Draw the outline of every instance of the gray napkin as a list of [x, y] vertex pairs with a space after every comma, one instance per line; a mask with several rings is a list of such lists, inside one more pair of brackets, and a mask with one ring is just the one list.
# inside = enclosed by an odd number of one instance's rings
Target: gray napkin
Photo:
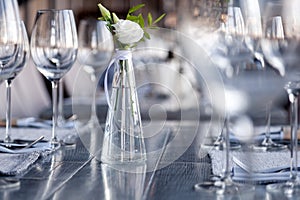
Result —
[[[29, 168], [33, 164], [42, 156], [46, 156], [51, 153], [48, 143], [42, 142], [35, 144], [34, 148], [30, 148], [22, 150], [16, 150], [13, 152], [4, 152], [4, 149], [0, 150], [0, 174], [5, 175], [18, 175], [26, 172]], [[50, 140], [51, 136], [51, 129], [47, 129], [25, 128], [12, 128], [12, 138], [15, 139], [34, 140], [42, 135], [45, 136], [45, 140]], [[77, 135], [77, 131], [74, 129], [58, 129], [58, 137], [63, 139], [64, 138], [71, 135]], [[0, 131], [5, 132], [4, 128], [0, 128]]]
[[21, 154], [7, 154], [1, 153], [0, 156], [0, 173], [4, 175], [17, 175], [22, 173], [26, 171], [31, 165], [37, 161], [40, 156], [40, 152], [36, 152], [38, 151], [34, 152]]
[[[262, 174], [258, 173], [254, 173], [250, 174], [240, 168], [232, 160], [233, 156], [243, 163], [247, 165], [252, 171], [257, 172], [264, 170], [275, 168], [285, 167], [289, 166], [290, 160], [290, 153], [287, 149], [286, 151], [274, 152], [253, 152], [231, 151], [230, 154], [230, 169], [234, 169], [233, 171], [233, 179], [241, 181], [245, 181], [250, 178], [254, 181], [276, 181], [285, 180], [289, 178], [289, 173], [283, 173], [281, 172], [276, 174], [272, 173], [266, 173]], [[212, 170], [214, 175], [218, 175], [222, 174], [222, 171], [224, 167], [224, 156], [223, 151], [215, 150], [210, 150], [209, 154], [212, 164]], [[298, 155], [298, 160], [300, 157], [300, 155]]]

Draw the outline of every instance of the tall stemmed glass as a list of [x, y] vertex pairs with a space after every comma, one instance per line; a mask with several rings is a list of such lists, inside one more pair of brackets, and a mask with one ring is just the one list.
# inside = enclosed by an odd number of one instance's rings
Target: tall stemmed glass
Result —
[[[19, 49], [20, 43], [20, 28], [19, 24], [20, 22], [18, 5], [16, 0], [0, 0], [0, 83], [2, 82], [10, 76], [15, 65], [15, 60]], [[15, 179], [9, 179], [2, 177], [0, 180], [0, 189], [4, 189], [16, 187], [20, 185], [19, 181]]]
[[[272, 37], [270, 40], [265, 41], [265, 46], [266, 58], [275, 66], [280, 69], [281, 69], [287, 80], [285, 87], [285, 89], [288, 95], [291, 107], [290, 125], [291, 127], [291, 154], [290, 161], [291, 165], [290, 170], [290, 179], [284, 183], [271, 184], [267, 186], [267, 191], [272, 192], [281, 192], [289, 197], [294, 195], [297, 196], [300, 194], [300, 181], [297, 168], [298, 164], [297, 153], [298, 155], [298, 139], [297, 135], [298, 123], [298, 98], [300, 90], [300, 78], [299, 74], [300, 70], [299, 65], [300, 33], [300, 6], [298, 1], [290, 0], [282, 1], [282, 4], [276, 4], [272, 3], [268, 4], [271, 16], [271, 18], [267, 18], [273, 23], [277, 23], [277, 25], [272, 27], [273, 28], [269, 30]], [[273, 13], [276, 11], [275, 6], [281, 8], [281, 15], [275, 16], [279, 13]], [[282, 21], [283, 26], [279, 25], [278, 21]]]
[[[279, 151], [283, 150], [287, 148], [287, 145], [277, 143], [272, 140], [271, 135], [270, 126], [271, 128], [271, 111], [273, 102], [272, 101], [267, 105], [266, 109], [267, 117], [267, 122], [266, 126], [265, 137], [263, 141], [257, 145], [253, 145], [254, 149], [256, 149], [266, 151]], [[264, 29], [264, 35], [261, 43], [263, 49], [265, 46], [264, 44], [266, 40], [269, 40], [283, 38], [284, 36], [281, 17], [273, 17], [271, 20], [271, 24], [269, 22], [263, 25]], [[277, 70], [280, 75], [280, 76], [284, 76], [282, 69], [277, 69]], [[265, 64], [269, 63], [271, 66], [276, 68], [276, 64], [272, 66], [272, 61]], [[268, 11], [264, 12], [267, 13]]]
[[[233, 86], [237, 84], [241, 84], [242, 79], [236, 78], [229, 80], [226, 76], [234, 76], [235, 72], [234, 65], [244, 60], [250, 53], [243, 44], [244, 38], [244, 22], [240, 8], [236, 7], [228, 7], [228, 20], [225, 26], [225, 29], [219, 33], [219, 41], [212, 53], [212, 58], [223, 57], [227, 57], [232, 64], [225, 66], [224, 63], [215, 63], [220, 66], [220, 71], [224, 79], [224, 86], [216, 85], [216, 91], [224, 88], [225, 104], [226, 104], [224, 108], [224, 101], [220, 102], [213, 106], [218, 113], [223, 113], [224, 109], [226, 114], [225, 119], [224, 142], [225, 140], [224, 149], [224, 161], [225, 165], [221, 179], [212, 180], [209, 182], [199, 183], [194, 186], [196, 190], [216, 193], [219, 195], [236, 195], [253, 189], [253, 187], [236, 183], [232, 181], [231, 176], [232, 176], [229, 161], [230, 151], [229, 132], [230, 134], [229, 125], [231, 117], [237, 117], [243, 114], [246, 108], [247, 100], [243, 92]], [[228, 49], [232, 48], [231, 54], [227, 51], [223, 52], [224, 48]]]
[[[264, 54], [263, 50], [262, 50], [265, 38], [270, 39], [271, 37], [269, 28], [270, 29], [274, 28], [278, 25], [274, 23], [272, 24], [261, 24], [266, 22], [262, 16], [261, 18], [260, 9], [252, 9], [251, 13], [246, 19], [246, 29], [247, 35], [246, 42], [248, 47], [251, 51], [253, 55], [253, 59], [255, 63], [254, 67], [261, 71], [261, 75], [262, 79], [265, 79], [265, 76], [272, 74], [272, 72], [276, 73], [281, 76], [282, 81], [283, 79], [281, 71], [267, 61], [265, 61]], [[288, 145], [279, 144], [274, 142], [271, 137], [270, 127], [271, 125], [271, 111], [272, 107], [277, 105], [272, 100], [266, 104], [266, 112], [267, 116], [266, 123], [266, 128], [264, 138], [260, 143], [252, 145], [251, 147], [256, 150], [267, 151], [278, 151], [286, 149]], [[266, 16], [268, 11], [266, 9], [264, 12], [264, 16]], [[257, 5], [259, 3], [256, 1]], [[255, 3], [255, 1], [252, 2]]]
[[99, 123], [96, 112], [96, 97], [98, 81], [99, 76], [104, 72], [109, 62], [113, 52], [114, 47], [113, 43], [112, 36], [108, 29], [107, 30], [106, 22], [90, 18], [92, 19], [85, 19], [80, 21], [78, 34], [79, 36], [79, 40], [78, 59], [80, 63], [84, 65], [83, 69], [90, 74], [91, 81], [94, 83], [94, 87], [92, 99], [91, 110], [91, 114], [90, 118], [89, 123], [93, 128]]
[[[236, 35], [244, 35], [245, 30], [245, 26], [243, 17], [241, 11], [242, 10], [238, 7], [230, 7], [232, 6], [228, 7], [228, 18], [226, 23], [221, 25], [221, 31], [229, 34]], [[224, 125], [223, 129], [219, 135], [216, 140], [212, 145], [208, 144], [203, 145], [206, 147], [213, 147], [217, 149], [222, 149], [226, 148], [232, 150], [238, 149], [242, 146], [240, 144], [231, 142], [229, 140], [230, 145], [227, 145], [227, 147], [225, 147], [226, 143], [225, 135], [226, 133], [226, 123], [224, 123]]]
[[29, 52], [29, 43], [26, 28], [23, 22], [20, 22], [20, 33], [21, 31], [20, 38], [20, 45], [17, 53], [15, 59], [14, 57], [15, 62], [14, 66], [11, 72], [11, 74], [6, 80], [6, 93], [7, 97], [6, 98], [7, 102], [6, 119], [6, 135], [4, 141], [4, 142], [9, 144], [9, 143], [13, 142], [11, 138], [11, 129], [12, 125], [11, 118], [11, 86], [12, 82], [16, 76], [20, 73], [26, 64], [29, 58], [30, 53]]
[[53, 120], [52, 131], [52, 135], [51, 142], [53, 148], [59, 141], [57, 137], [57, 126], [58, 108], [57, 104], [58, 90], [58, 85], [59, 81], [70, 69], [76, 60], [78, 47], [78, 43], [76, 27], [73, 11], [71, 10], [39, 10], [37, 13], [31, 37], [31, 52], [33, 60], [38, 69], [52, 84], [52, 93], [53, 113], [52, 122]]

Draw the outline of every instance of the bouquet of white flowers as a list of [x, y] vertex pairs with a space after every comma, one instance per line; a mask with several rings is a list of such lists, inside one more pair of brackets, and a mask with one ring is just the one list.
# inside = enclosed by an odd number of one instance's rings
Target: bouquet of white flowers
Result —
[[112, 13], [101, 4], [98, 4], [102, 17], [98, 18], [101, 20], [107, 22], [107, 26], [110, 31], [114, 37], [116, 47], [122, 49], [126, 49], [134, 47], [138, 42], [143, 41], [146, 37], [146, 39], [150, 39], [150, 35], [146, 31], [147, 28], [154, 28], [157, 23], [166, 15], [163, 14], [155, 20], [153, 22], [152, 14], [148, 12], [147, 19], [147, 25], [146, 27], [144, 18], [142, 14], [136, 15], [138, 16], [132, 14], [140, 9], [146, 5], [144, 4], [140, 4], [129, 9], [126, 19], [119, 19], [115, 13]]

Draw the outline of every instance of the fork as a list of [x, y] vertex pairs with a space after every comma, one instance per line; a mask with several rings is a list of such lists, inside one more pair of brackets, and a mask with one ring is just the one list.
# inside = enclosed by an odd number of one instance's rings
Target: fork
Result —
[[31, 147], [39, 142], [43, 139], [44, 139], [44, 136], [42, 136], [38, 138], [32, 142], [28, 144], [24, 147], [17, 149], [11, 149], [5, 145], [1, 144], [0, 147], [0, 152], [15, 154], [18, 153], [23, 153], [30, 152], [38, 150], [44, 150], [49, 148], [47, 146], [39, 147], [32, 149], [29, 148]]

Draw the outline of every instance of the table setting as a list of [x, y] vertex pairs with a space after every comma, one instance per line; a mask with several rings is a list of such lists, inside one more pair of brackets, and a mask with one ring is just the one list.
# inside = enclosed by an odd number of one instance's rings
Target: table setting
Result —
[[[99, 18], [86, 18], [76, 22], [76, 13], [71, 9], [43, 9], [37, 10], [33, 26], [29, 27], [20, 19], [17, 0], [0, 0], [0, 82], [6, 82], [6, 117], [0, 121], [0, 196], [15, 200], [24, 194], [25, 199], [184, 199], [298, 199], [300, 194], [298, 140], [299, 142], [298, 117], [299, 73], [298, 61], [300, 17], [300, 7], [295, 0], [282, 1], [236, 0], [229, 1], [213, 0], [206, 4], [201, 0], [185, 2], [178, 0], [178, 30], [159, 28], [159, 24], [165, 20], [166, 14], [139, 14], [146, 9], [146, 4], [139, 4], [129, 8], [125, 16], [119, 14], [102, 3], [97, 3]], [[12, 115], [12, 95], [14, 80], [25, 67], [30, 59], [38, 71], [51, 85], [52, 106], [38, 116], [16, 117]], [[61, 91], [65, 78], [75, 65], [81, 69], [73, 79], [73, 94], [80, 93], [85, 84], [80, 77], [84, 72], [90, 82], [89, 95], [80, 98], [75, 95], [65, 100]]]

